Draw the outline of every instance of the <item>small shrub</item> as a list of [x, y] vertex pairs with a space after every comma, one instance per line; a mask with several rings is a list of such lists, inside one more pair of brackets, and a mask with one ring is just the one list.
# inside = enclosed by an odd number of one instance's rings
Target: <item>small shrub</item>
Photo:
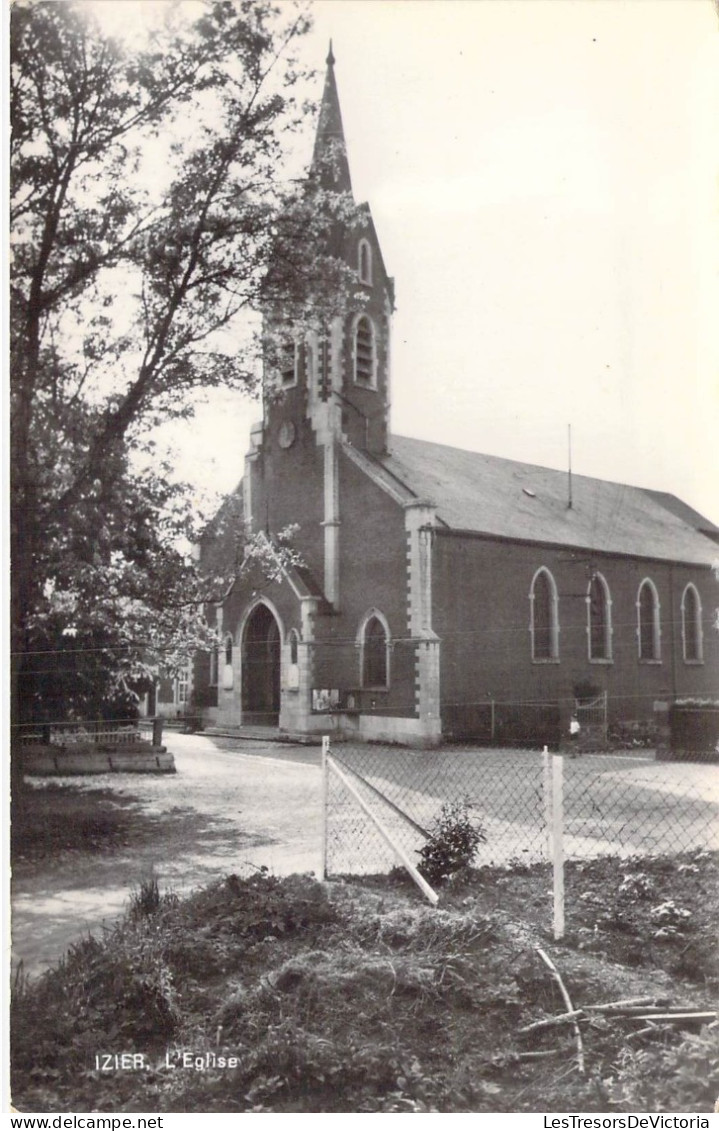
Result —
[[470, 818], [472, 804], [468, 796], [459, 800], [447, 802], [442, 806], [439, 816], [435, 821], [426, 844], [418, 851], [421, 858], [418, 870], [430, 884], [446, 882], [454, 874], [471, 865], [479, 844], [486, 842], [486, 836], [482, 827]]
[[649, 898], [655, 894], [656, 886], [651, 876], [643, 872], [636, 873], [625, 873], [617, 890], [617, 897], [623, 897], [632, 901]]
[[719, 1089], [719, 1025], [714, 1023], [696, 1034], [684, 1034], [679, 1044], [634, 1050], [627, 1048], [622, 1050], [615, 1075], [605, 1083], [614, 1104], [624, 1111], [660, 1112], [712, 1112]]
[[142, 879], [138, 889], [131, 892], [130, 899], [130, 919], [138, 919], [156, 914], [160, 908], [162, 899], [157, 878], [152, 875]]
[[658, 745], [660, 738], [659, 726], [653, 721], [616, 721], [608, 727], [608, 744], [610, 749], [621, 750], [635, 748], [652, 749]]

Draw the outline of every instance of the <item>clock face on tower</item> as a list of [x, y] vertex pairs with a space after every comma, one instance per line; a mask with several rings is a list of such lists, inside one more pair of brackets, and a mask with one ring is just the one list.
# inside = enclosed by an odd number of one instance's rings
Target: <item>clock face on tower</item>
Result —
[[284, 421], [280, 427], [278, 437], [278, 441], [281, 448], [286, 449], [290, 448], [294, 442], [296, 435], [296, 429], [293, 421]]

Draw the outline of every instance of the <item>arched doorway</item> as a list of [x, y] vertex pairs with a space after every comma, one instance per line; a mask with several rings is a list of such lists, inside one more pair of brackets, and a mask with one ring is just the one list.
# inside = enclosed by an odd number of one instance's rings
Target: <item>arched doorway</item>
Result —
[[279, 721], [280, 699], [280, 633], [278, 624], [271, 610], [265, 604], [259, 604], [250, 615], [244, 627], [242, 643], [242, 717], [244, 723], [276, 726]]

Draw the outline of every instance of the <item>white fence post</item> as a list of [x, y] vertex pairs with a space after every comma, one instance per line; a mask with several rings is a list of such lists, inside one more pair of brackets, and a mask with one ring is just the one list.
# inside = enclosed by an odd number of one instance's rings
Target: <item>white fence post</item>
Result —
[[547, 860], [553, 861], [553, 829], [552, 806], [552, 757], [549, 753], [547, 744], [543, 748], [543, 795]]
[[321, 882], [326, 881], [327, 871], [327, 833], [328, 811], [328, 776], [329, 772], [328, 759], [330, 744], [330, 739], [328, 735], [323, 735], [322, 740], [321, 771], [321, 804], [322, 808], [321, 817], [321, 855], [320, 874], [319, 878]]
[[552, 755], [552, 786], [551, 795], [552, 817], [553, 894], [554, 898], [553, 925], [555, 942], [563, 938], [565, 929], [564, 886], [563, 806], [563, 757], [559, 755]]

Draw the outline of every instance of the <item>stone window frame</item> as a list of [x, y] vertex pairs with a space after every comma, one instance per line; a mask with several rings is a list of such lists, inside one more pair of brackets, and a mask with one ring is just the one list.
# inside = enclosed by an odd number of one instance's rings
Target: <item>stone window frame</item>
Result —
[[[613, 664], [613, 647], [612, 600], [610, 587], [604, 575], [599, 571], [594, 571], [589, 582], [585, 599], [587, 611], [587, 651], [588, 661], [593, 664]], [[596, 582], [600, 586], [603, 594], [602, 606], [604, 611], [603, 616], [603, 655], [593, 655], [592, 638], [593, 623], [592, 618], [592, 589]]]
[[[357, 643], [359, 650], [359, 687], [366, 690], [388, 690], [391, 682], [391, 636], [389, 624], [384, 614], [378, 608], [371, 608], [366, 612], [361, 620], [357, 636]], [[381, 625], [384, 632], [385, 644], [385, 683], [370, 683], [365, 681], [367, 631], [372, 621], [376, 621]]]
[[[683, 662], [688, 665], [700, 665], [704, 663], [702, 608], [701, 596], [696, 585], [692, 582], [688, 582], [683, 591], [681, 601], [681, 625]], [[693, 595], [694, 604], [694, 625], [696, 645], [696, 655], [688, 655], [687, 646], [688, 642], [687, 635], [687, 595], [690, 591]]]
[[[652, 579], [647, 576], [641, 582], [638, 588], [636, 601], [637, 619], [637, 639], [638, 659], [641, 664], [658, 664], [662, 663], [661, 654], [661, 622], [660, 615], [661, 605], [657, 588]], [[652, 596], [651, 620], [652, 640], [652, 655], [643, 655], [643, 648], [642, 631], [643, 627], [642, 612], [642, 591], [649, 591]]]
[[[536, 571], [532, 579], [529, 595], [530, 605], [530, 634], [532, 662], [537, 664], [560, 663], [559, 646], [559, 602], [557, 586], [552, 573], [546, 566], [540, 566]], [[535, 614], [535, 588], [537, 581], [541, 575], [547, 580], [550, 595], [549, 650], [549, 656], [538, 656], [536, 652], [536, 636], [537, 628]]]
[[365, 238], [361, 238], [358, 244], [358, 276], [360, 283], [371, 286], [373, 283], [373, 261], [372, 248], [370, 242]]

